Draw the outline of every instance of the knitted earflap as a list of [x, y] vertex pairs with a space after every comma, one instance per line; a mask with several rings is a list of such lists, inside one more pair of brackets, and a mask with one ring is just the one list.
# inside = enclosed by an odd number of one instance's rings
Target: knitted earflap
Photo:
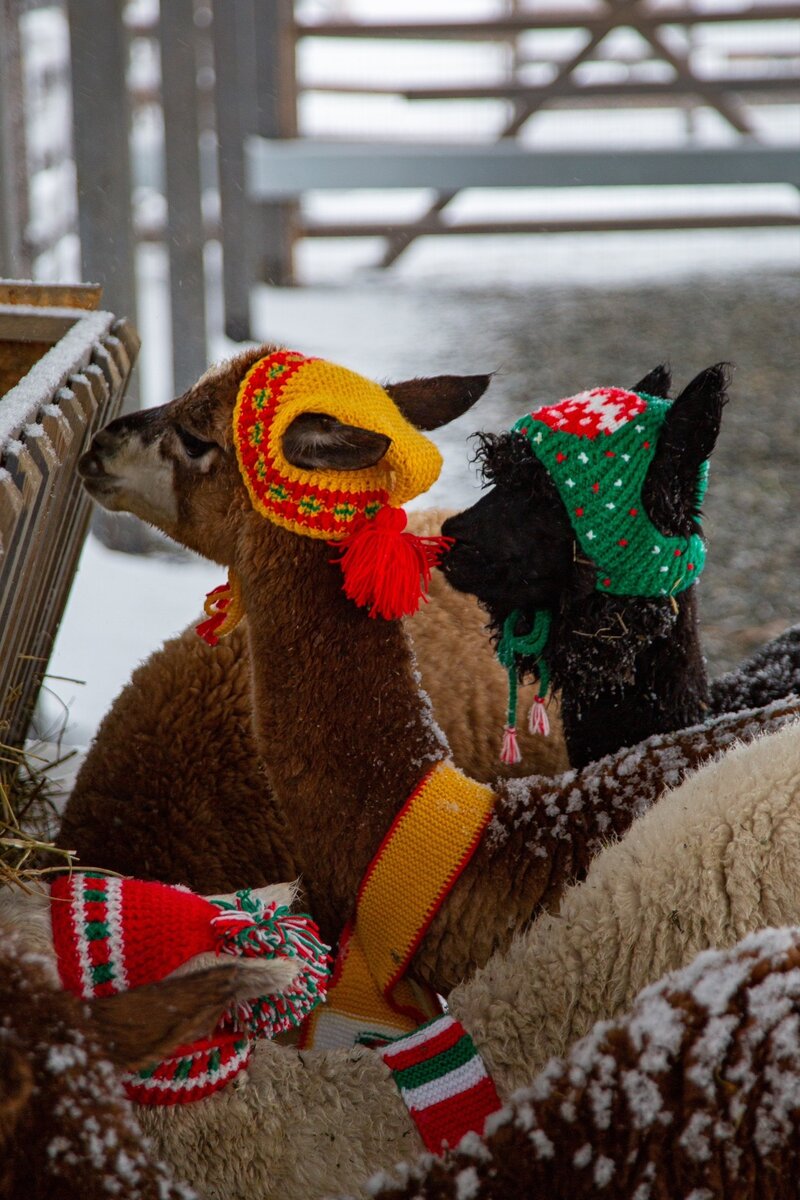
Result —
[[[442, 458], [434, 444], [407, 421], [383, 387], [343, 367], [291, 351], [278, 351], [259, 360], [246, 374], [240, 386], [233, 417], [233, 436], [239, 467], [254, 509], [272, 522], [303, 536], [325, 539], [340, 548], [345, 592], [354, 602], [369, 609], [371, 615], [392, 619], [415, 612], [427, 591], [431, 570], [451, 542], [445, 538], [420, 538], [406, 530], [402, 504], [429, 489], [440, 473]], [[283, 436], [298, 416], [309, 413], [326, 414], [347, 425], [366, 427], [390, 440], [386, 454], [373, 467], [344, 471], [303, 469], [288, 461], [283, 452]], [[208, 618], [196, 630], [211, 645], [234, 628], [242, 612], [235, 576], [229, 576], [229, 583], [209, 594], [205, 605]]]
[[[623, 596], [674, 596], [696, 582], [705, 564], [706, 547], [697, 532], [686, 536], [666, 536], [650, 521], [641, 494], [672, 402], [614, 387], [586, 391], [526, 414], [512, 426], [512, 432], [522, 434], [555, 485], [583, 554], [596, 565], [596, 591]], [[550, 613], [543, 609], [534, 613], [531, 632], [519, 638], [514, 632], [521, 614], [517, 610], [508, 617], [496, 653], [509, 675], [509, 710], [500, 761], [511, 763], [521, 761], [516, 739], [517, 658], [535, 656], [540, 687], [530, 717], [531, 732], [550, 732], [543, 703], [550, 683], [545, 652], [550, 630]], [[694, 518], [699, 522], [699, 508], [707, 488], [708, 465], [706, 460], [698, 472]]]

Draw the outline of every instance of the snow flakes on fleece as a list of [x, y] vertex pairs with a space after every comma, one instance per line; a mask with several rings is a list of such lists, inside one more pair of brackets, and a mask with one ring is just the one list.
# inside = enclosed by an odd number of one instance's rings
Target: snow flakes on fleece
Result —
[[516, 830], [527, 831], [525, 846], [532, 858], [550, 859], [554, 842], [576, 842], [587, 862], [612, 836], [623, 833], [634, 819], [645, 813], [665, 790], [678, 786], [687, 774], [739, 741], [749, 741], [757, 735], [776, 730], [796, 713], [797, 703], [778, 701], [762, 709], [727, 714], [707, 723], [669, 734], [655, 735], [633, 748], [624, 748], [577, 771], [570, 770], [554, 778], [531, 777], [506, 781], [497, 786], [498, 800], [486, 834], [493, 849], [500, 850]]
[[794, 1194], [800, 1158], [796, 1135], [800, 1113], [800, 928], [760, 931], [728, 951], [707, 951], [688, 966], [642, 991], [627, 1017], [598, 1024], [563, 1060], [552, 1060], [531, 1086], [516, 1093], [508, 1107], [487, 1126], [485, 1144], [491, 1159], [468, 1164], [457, 1154], [445, 1162], [412, 1169], [405, 1200], [458, 1195], [449, 1185], [470, 1165], [482, 1184], [476, 1198], [547, 1196], [547, 1200], [585, 1200], [600, 1195], [608, 1200], [708, 1200], [721, 1194], [743, 1200], [785, 1200]]

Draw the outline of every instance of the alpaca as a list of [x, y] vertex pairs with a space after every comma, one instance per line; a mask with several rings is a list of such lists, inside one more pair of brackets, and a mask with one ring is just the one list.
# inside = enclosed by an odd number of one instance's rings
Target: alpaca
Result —
[[486, 1138], [469, 1137], [446, 1161], [427, 1159], [403, 1170], [401, 1184], [384, 1175], [370, 1180], [368, 1195], [387, 1200], [528, 1200], [545, 1195], [555, 1200], [594, 1200], [599, 1194], [611, 1200], [673, 1200], [677, 1197], [724, 1197], [734, 1200], [789, 1200], [796, 1196], [800, 1149], [796, 1135], [800, 1106], [800, 933], [799, 927], [753, 933], [732, 950], [704, 952], [689, 966], [642, 991], [625, 1018], [600, 1023], [561, 1060], [553, 1060], [531, 1086], [516, 1093], [507, 1108], [489, 1120]]
[[718, 434], [728, 381], [724, 363], [700, 373], [667, 408], [670, 372], [659, 366], [630, 390], [598, 389], [536, 410], [503, 435], [483, 435], [479, 455], [492, 489], [468, 510], [444, 522], [443, 532], [456, 540], [441, 569], [454, 587], [475, 595], [486, 608], [513, 689], [518, 674], [539, 676], [545, 693], [549, 676], [560, 693], [564, 733], [572, 766], [579, 766], [656, 732], [670, 732], [729, 710], [754, 707], [800, 690], [800, 635], [781, 637], [738, 671], [736, 679], [709, 689], [699, 638], [695, 584], [706, 554], [699, 533], [699, 508], [705, 488], [705, 471]]
[[[291, 825], [271, 795], [251, 724], [250, 674], [245, 623], [214, 648], [196, 636], [195, 623], [181, 635], [169, 641], [138, 668], [105, 717], [79, 773], [63, 817], [59, 844], [77, 852], [78, 861], [139, 878], [184, 884], [199, 892], [232, 891], [243, 878], [257, 886], [298, 875], [291, 845]], [[495, 731], [504, 711], [506, 680], [484, 633], [484, 619], [474, 599], [451, 589], [437, 570], [431, 580], [430, 603], [403, 623], [414, 650], [422, 681], [459, 767], [478, 781], [520, 773], [521, 767], [503, 769], [496, 763]], [[569, 767], [561, 733], [555, 728], [548, 739], [525, 732], [522, 747], [527, 771], [552, 776]], [[419, 534], [437, 534], [446, 513], [430, 510], [410, 515], [409, 525]], [[199, 823], [206, 832], [202, 840], [187, 835]], [[125, 829], [125, 837], [108, 838], [109, 828]]]
[[[98, 434], [78, 467], [90, 494], [110, 510], [126, 509], [154, 523], [178, 541], [235, 570], [248, 625], [257, 732], [275, 802], [283, 808], [312, 912], [326, 941], [334, 943], [351, 915], [359, 882], [407, 798], [448, 760], [447, 746], [419, 692], [402, 627], [397, 620], [372, 619], [343, 593], [341, 572], [322, 538], [297, 536], [252, 508], [233, 445], [232, 413], [242, 379], [300, 357], [262, 347], [247, 352], [201, 379], [185, 396], [164, 407], [118, 419]], [[651, 742], [634, 755], [624, 753], [552, 780], [500, 781], [494, 789], [491, 830], [508, 828], [508, 838], [482, 837], [436, 915], [415, 943], [408, 974], [444, 994], [544, 907], [553, 907], [567, 882], [582, 875], [601, 840], [620, 832], [669, 785], [735, 737], [750, 738], [772, 717], [758, 712]], [[304, 471], [332, 472], [347, 493], [350, 479], [378, 475], [392, 440], [378, 430], [344, 425], [331, 415], [307, 412], [282, 435], [282, 453]], [[435, 425], [435, 390], [420, 383], [415, 405], [406, 391], [404, 411], [425, 428]], [[514, 811], [525, 798], [532, 827], [514, 821]], [[540, 854], [531, 854], [531, 827], [540, 831]], [[195, 822], [190, 834], [199, 842], [207, 835]], [[326, 394], [313, 402], [333, 404]]]
[[[619, 1018], [635, 1001], [636, 994], [667, 971], [688, 967], [700, 950], [728, 949], [752, 930], [800, 922], [800, 881], [796, 848], [800, 842], [800, 726], [796, 705], [793, 722], [702, 767], [637, 821], [620, 842], [599, 853], [586, 880], [567, 895], [558, 916], [543, 915], [507, 949], [449, 995], [449, 1012], [471, 1035], [504, 1103], [532, 1080], [553, 1054], [568, 1055], [568, 1069], [580, 1065], [580, 1050], [568, 1050], [574, 1039], [588, 1033], [598, 1018]], [[140, 1121], [177, 1173], [203, 1192], [233, 1200], [313, 1200], [330, 1194], [353, 1194], [369, 1173], [418, 1154], [423, 1146], [381, 1056], [362, 1046], [351, 1050], [297, 1052], [261, 1040], [241, 1085], [228, 1087], [196, 1105], [140, 1111]], [[631, 1131], [629, 1116], [618, 1106], [607, 1136], [600, 1130], [573, 1146], [567, 1106], [560, 1125], [555, 1100], [535, 1111], [548, 1137], [567, 1152], [592, 1144], [574, 1165], [592, 1167], [601, 1156], [616, 1159], [632, 1145], [612, 1140]], [[534, 1085], [534, 1096], [545, 1100], [562, 1069], [547, 1068]], [[651, 1128], [643, 1137], [644, 1165], [670, 1133]], [[578, 1111], [591, 1077], [567, 1078]], [[17, 895], [15, 926], [30, 924], [31, 905]], [[614, 1034], [607, 1047], [630, 1070], [633, 1066]], [[724, 958], [712, 961], [711, 976], [733, 978]], [[547, 1169], [547, 1163], [522, 1168], [520, 1151], [510, 1146], [515, 1171]], [[697, 1093], [691, 1101], [707, 1114], [714, 1099]], [[677, 1070], [690, 1063], [689, 1048], [681, 1042]], [[634, 1019], [617, 1027], [641, 1033], [642, 1021]], [[723, 990], [710, 977], [708, 993], [714, 1000]], [[593, 1047], [608, 1036], [607, 1026], [588, 1042]], [[782, 705], [774, 705], [772, 718], [779, 724]], [[662, 1070], [654, 1053], [649, 1060], [657, 1073]], [[681, 1121], [693, 1116], [678, 1105]]]
[[1, 1200], [103, 1200], [114, 1194], [146, 1200], [199, 1200], [187, 1184], [178, 1183], [167, 1165], [155, 1158], [113, 1067], [136, 1068], [208, 1032], [231, 1002], [240, 983], [241, 966], [231, 964], [86, 1004], [60, 989], [54, 977], [52, 950], [46, 956], [31, 949], [28, 940], [4, 926], [0, 942], [0, 1191]]

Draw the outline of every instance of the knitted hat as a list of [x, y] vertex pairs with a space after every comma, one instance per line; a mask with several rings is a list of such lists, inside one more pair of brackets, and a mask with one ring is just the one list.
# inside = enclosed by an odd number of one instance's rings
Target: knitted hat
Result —
[[215, 1091], [246, 1066], [250, 1053], [251, 1036], [270, 1036], [301, 1023], [323, 996], [327, 983], [328, 948], [319, 941], [317, 928], [304, 914], [291, 914], [285, 906], [264, 903], [247, 890], [236, 894], [236, 902], [205, 899], [181, 887], [90, 873], [77, 872], [57, 877], [51, 884], [51, 926], [59, 973], [64, 988], [85, 999], [115, 994], [162, 979], [204, 951], [229, 956], [298, 958], [304, 966], [290, 988], [279, 996], [259, 997], [224, 1015], [211, 1037], [178, 1049], [173, 1056], [147, 1070], [124, 1076], [127, 1092], [140, 1103], [170, 1104], [199, 1098]]
[[[341, 366], [289, 351], [279, 351], [260, 360], [249, 370], [241, 384], [234, 413], [234, 438], [239, 466], [255, 509], [272, 521], [300, 535], [336, 541], [349, 537], [358, 516], [371, 518], [386, 504], [399, 506], [432, 487], [443, 465], [439, 449], [404, 418], [392, 399], [381, 386]], [[325, 413], [348, 425], [363, 426], [392, 439], [386, 454], [375, 466], [345, 472], [309, 470], [292, 465], [283, 455], [282, 438], [293, 421], [303, 413]]]
[[[345, 368], [291, 351], [278, 351], [259, 360], [246, 374], [240, 386], [233, 417], [234, 441], [239, 467], [255, 510], [271, 521], [301, 536], [323, 539], [340, 546], [345, 593], [358, 604], [369, 607], [371, 616], [399, 617], [415, 611], [428, 586], [431, 568], [450, 541], [443, 538], [421, 538], [405, 532], [406, 518], [400, 506], [430, 488], [438, 477], [443, 462], [436, 446], [405, 419], [385, 388]], [[283, 454], [283, 436], [298, 416], [308, 413], [326, 414], [345, 424], [366, 428], [391, 439], [386, 454], [372, 467], [343, 471], [308, 470], [290, 463]], [[229, 582], [208, 595], [205, 609], [209, 619], [196, 629], [211, 645], [234, 628], [243, 615], [240, 590], [235, 574], [229, 573]]]
[[[668, 536], [659, 531], [646, 512], [641, 494], [672, 402], [618, 388], [595, 388], [533, 411], [516, 422], [511, 432], [521, 433], [555, 485], [582, 551], [596, 566], [596, 590], [616, 595], [652, 597], [677, 595], [696, 581], [705, 565], [706, 548], [700, 535]], [[501, 760], [519, 762], [514, 735], [516, 712], [516, 664], [518, 656], [538, 656], [539, 694], [531, 712], [531, 729], [536, 732], [548, 732], [543, 703], [549, 684], [549, 672], [543, 654], [549, 635], [551, 618], [548, 610], [537, 610], [529, 633], [518, 637], [515, 632], [521, 613], [517, 610], [507, 618], [497, 654], [509, 673], [510, 697], [507, 732]], [[699, 509], [707, 487], [708, 460], [698, 471], [695, 507]]]

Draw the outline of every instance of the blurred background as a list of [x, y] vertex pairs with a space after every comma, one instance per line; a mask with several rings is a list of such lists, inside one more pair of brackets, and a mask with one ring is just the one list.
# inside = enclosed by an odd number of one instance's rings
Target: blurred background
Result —
[[[737, 0], [209, 0], [77, 0], [66, 3], [0, 0], [0, 276], [46, 281], [91, 280], [104, 288], [103, 306], [136, 322], [143, 346], [127, 404], [148, 406], [168, 401], [244, 340], [271, 341], [331, 358], [378, 378], [491, 370], [497, 374], [481, 405], [439, 435], [446, 470], [425, 503], [462, 508], [478, 495], [467, 436], [477, 428], [502, 428], [529, 408], [598, 384], [631, 385], [658, 362], [669, 361], [679, 388], [708, 364], [725, 359], [737, 367], [705, 505], [710, 558], [699, 592], [711, 671], [720, 671], [800, 617], [800, 329], [798, 323], [800, 244], [800, 10], [796, 4]], [[84, 746], [135, 663], [195, 617], [221, 571], [177, 552], [143, 529], [98, 521], [85, 549], [49, 670], [55, 676], [38, 717], [43, 732], [69, 711], [66, 739]]]

